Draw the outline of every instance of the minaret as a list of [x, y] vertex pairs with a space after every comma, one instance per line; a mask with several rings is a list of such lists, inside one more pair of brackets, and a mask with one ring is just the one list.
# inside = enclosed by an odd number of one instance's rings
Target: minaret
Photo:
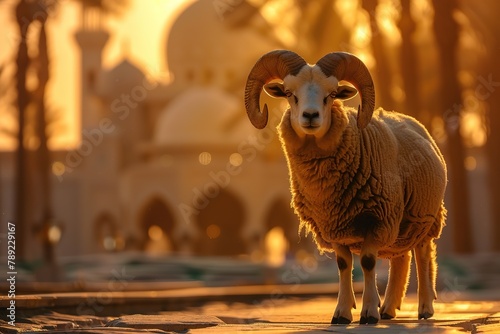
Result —
[[94, 99], [92, 98], [95, 83], [99, 72], [102, 66], [102, 52], [105, 45], [109, 38], [109, 34], [102, 29], [100, 8], [83, 4], [82, 11], [82, 29], [75, 34], [76, 39], [81, 49], [81, 125], [82, 129], [90, 129], [98, 127], [99, 119], [99, 110], [93, 103]]
[[74, 168], [78, 170], [79, 190], [79, 222], [72, 227], [73, 244], [77, 254], [87, 254], [95, 251], [99, 241], [96, 237], [96, 219], [103, 213], [117, 217], [113, 209], [118, 207], [116, 195], [116, 173], [112, 168], [114, 159], [113, 140], [105, 136], [100, 128], [103, 118], [103, 111], [100, 105], [96, 90], [96, 86], [99, 74], [102, 70], [102, 56], [103, 50], [109, 38], [109, 34], [102, 28], [101, 19], [101, 13], [99, 7], [82, 4], [82, 27], [75, 35], [81, 50], [81, 103], [81, 146], [74, 152], [75, 158]]

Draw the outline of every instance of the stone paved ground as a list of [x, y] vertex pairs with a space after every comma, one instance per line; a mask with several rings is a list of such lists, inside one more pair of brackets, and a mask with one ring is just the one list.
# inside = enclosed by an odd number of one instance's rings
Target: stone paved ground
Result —
[[[132, 293], [122, 293], [118, 295], [101, 296], [86, 294], [33, 295], [20, 298], [16, 312], [16, 327], [11, 327], [6, 321], [5, 307], [8, 300], [0, 298], [0, 333], [114, 333], [239, 333], [246, 332], [269, 333], [461, 333], [500, 333], [500, 294], [494, 291], [473, 294], [464, 292], [452, 301], [444, 302], [438, 300], [435, 307], [436, 313], [434, 319], [417, 321], [417, 303], [415, 295], [409, 295], [395, 320], [382, 320], [378, 325], [328, 325], [336, 302], [333, 294], [288, 294], [285, 287], [267, 287], [260, 295], [250, 288], [241, 287], [223, 290], [188, 290], [183, 294], [179, 292], [141, 292], [144, 298]], [[361, 304], [358, 293], [358, 309], [354, 311], [354, 320], [359, 319]], [[89, 312], [89, 305], [94, 305], [93, 312]], [[175, 310], [176, 300], [179, 307]]]

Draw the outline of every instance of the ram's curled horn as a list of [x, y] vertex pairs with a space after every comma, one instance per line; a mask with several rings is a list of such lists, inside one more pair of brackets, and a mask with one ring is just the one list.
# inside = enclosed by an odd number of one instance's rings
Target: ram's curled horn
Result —
[[323, 73], [328, 76], [333, 76], [339, 80], [344, 80], [349, 82], [357, 88], [361, 96], [361, 110], [358, 108], [357, 124], [358, 128], [362, 129], [366, 127], [371, 119], [375, 105], [375, 91], [373, 81], [368, 69], [360, 59], [350, 53], [342, 52], [334, 52], [326, 55], [319, 60], [316, 65], [320, 67]]
[[283, 80], [288, 74], [296, 75], [306, 63], [304, 59], [294, 52], [286, 50], [275, 50], [263, 55], [256, 63], [253, 67], [247, 79], [245, 90], [245, 106], [249, 119], [256, 128], [261, 129], [267, 125], [268, 117], [268, 111], [266, 104], [261, 113], [259, 105], [261, 92], [264, 85], [275, 79], [279, 79]]

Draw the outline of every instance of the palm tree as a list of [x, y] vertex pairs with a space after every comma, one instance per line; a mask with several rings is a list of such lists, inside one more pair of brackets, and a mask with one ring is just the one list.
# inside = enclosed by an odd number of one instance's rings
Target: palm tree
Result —
[[401, 0], [401, 16], [398, 24], [400, 29], [402, 38], [400, 55], [401, 71], [405, 95], [404, 109], [406, 113], [422, 121], [420, 113], [420, 104], [418, 74], [418, 65], [417, 51], [414, 44], [413, 39], [416, 28], [416, 24], [410, 12], [410, 6], [411, 0]]
[[302, 55], [305, 59], [314, 62], [326, 54], [334, 51], [338, 51], [342, 43], [350, 40], [350, 31], [342, 27], [341, 23], [341, 18], [334, 5], [334, 1], [330, 0], [320, 0], [316, 1], [302, 0], [295, 0], [296, 5], [301, 14], [297, 19], [295, 23], [295, 29], [297, 37], [297, 42], [295, 46], [297, 52]]
[[376, 11], [378, 4], [378, 0], [361, 0], [362, 7], [369, 15], [371, 34], [372, 35], [371, 42], [373, 55], [376, 61], [375, 74], [375, 79], [379, 82], [383, 82], [385, 83], [376, 85], [378, 99], [378, 103], [388, 110], [395, 110], [395, 103], [391, 93], [391, 88], [393, 87], [392, 80], [393, 75], [388, 62], [388, 55], [386, 51], [386, 47], [384, 44], [384, 37], [379, 28], [376, 18]]
[[[38, 177], [40, 177], [41, 191], [40, 197], [42, 210], [42, 220], [36, 228], [43, 233], [43, 256], [47, 263], [54, 263], [53, 245], [48, 237], [47, 231], [53, 220], [53, 211], [51, 205], [51, 197], [52, 193], [51, 184], [51, 163], [50, 152], [48, 148], [47, 115], [47, 109], [45, 105], [45, 92], [47, 83], [49, 79], [49, 62], [47, 46], [46, 25], [50, 10], [54, 9], [58, 4], [58, 0], [19, 0], [15, 8], [15, 15], [19, 32], [19, 41], [16, 60], [16, 81], [18, 120], [15, 186], [16, 190], [15, 201], [15, 220], [18, 226], [17, 247], [19, 260], [24, 260], [26, 256], [26, 240], [31, 229], [30, 224], [30, 218], [28, 214], [29, 203], [27, 189], [30, 181], [33, 176], [28, 167], [28, 151], [25, 146], [26, 138], [26, 127], [27, 123], [26, 112], [28, 106], [33, 103], [36, 109], [35, 126], [35, 135], [39, 140], [39, 146], [33, 158], [38, 168]], [[127, 0], [74, 0], [81, 2], [83, 6], [93, 7], [106, 13], [118, 13], [127, 5]], [[36, 21], [40, 24], [38, 31], [38, 55], [36, 59], [31, 59], [28, 52], [27, 35], [28, 31]], [[29, 65], [35, 65], [38, 79], [38, 86], [33, 92], [29, 91], [26, 84]]]
[[38, 86], [33, 95], [36, 105], [37, 112], [36, 115], [36, 134], [39, 139], [40, 144], [36, 152], [36, 160], [39, 166], [40, 188], [42, 215], [38, 228], [41, 228], [43, 249], [43, 257], [48, 264], [55, 264], [55, 260], [53, 244], [48, 236], [53, 220], [52, 204], [51, 161], [50, 152], [48, 146], [48, 134], [47, 109], [45, 103], [45, 94], [46, 88], [49, 78], [49, 61], [47, 47], [47, 40], [45, 28], [47, 15], [44, 15], [40, 21], [41, 24], [38, 41], [38, 48], [39, 52], [37, 60], [37, 66]]
[[17, 255], [19, 260], [25, 259], [25, 247], [26, 233], [28, 229], [26, 216], [26, 191], [27, 169], [26, 150], [24, 145], [25, 139], [26, 109], [29, 103], [29, 94], [26, 85], [27, 72], [29, 61], [27, 42], [27, 35], [28, 29], [32, 22], [29, 18], [33, 18], [34, 10], [33, 4], [25, 0], [20, 0], [15, 9], [15, 13], [19, 32], [19, 41], [16, 62], [17, 67], [16, 74], [17, 105], [18, 111], [18, 128], [17, 137], [18, 145], [16, 157], [16, 195], [15, 220], [17, 224]]
[[433, 0], [434, 12], [434, 30], [439, 52], [441, 73], [441, 101], [445, 119], [445, 128], [447, 135], [447, 156], [450, 184], [449, 182], [452, 211], [454, 250], [459, 253], [471, 253], [473, 249], [472, 233], [470, 219], [470, 206], [468, 180], [464, 165], [464, 147], [460, 131], [461, 124], [460, 119], [460, 114], [462, 103], [461, 90], [457, 78], [457, 64], [456, 57], [458, 46], [459, 27], [452, 14], [458, 7], [457, 0]]
[[[493, 250], [500, 253], [500, 205], [497, 204], [500, 203], [500, 156], [498, 153], [498, 146], [500, 142], [500, 132], [497, 130], [500, 129], [500, 115], [498, 112], [500, 109], [500, 94], [496, 93], [492, 93], [488, 101], [489, 129], [487, 145], [487, 149], [489, 166], [489, 183], [492, 207], [493, 235]], [[497, 65], [498, 60], [493, 53], [490, 53], [487, 65], [488, 69], [484, 69], [484, 78], [491, 76], [498, 83], [500, 76], [500, 70]], [[496, 42], [496, 46], [489, 49], [491, 50], [500, 50], [500, 43]], [[500, 26], [497, 25], [496, 30], [497, 32], [495, 36], [499, 36], [500, 30]]]
[[485, 47], [488, 51], [485, 58], [478, 69], [479, 77], [476, 97], [486, 103], [489, 129], [488, 134], [488, 140], [486, 144], [486, 152], [488, 156], [489, 170], [488, 175], [493, 226], [492, 231], [492, 242], [493, 250], [499, 252], [500, 250], [500, 205], [496, 204], [500, 202], [500, 168], [500, 156], [498, 153], [498, 146], [500, 142], [500, 112], [500, 97], [498, 84], [500, 80], [500, 70], [497, 53], [492, 50], [500, 50], [500, 22], [498, 21], [496, 13], [500, 10], [500, 2], [493, 0], [487, 0], [477, 4], [467, 4], [468, 16], [476, 29], [482, 36]]

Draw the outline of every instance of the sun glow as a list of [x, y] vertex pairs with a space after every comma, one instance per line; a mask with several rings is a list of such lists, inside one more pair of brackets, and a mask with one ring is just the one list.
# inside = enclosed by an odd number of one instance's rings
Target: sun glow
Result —
[[384, 34], [384, 39], [390, 44], [400, 44], [401, 38], [397, 25], [397, 21], [399, 20], [399, 14], [398, 10], [394, 5], [392, 1], [381, 1], [377, 9], [377, 22], [380, 32]]
[[288, 248], [288, 242], [281, 227], [274, 227], [267, 233], [265, 237], [266, 261], [270, 266], [278, 267], [283, 265], [286, 259], [286, 252]]
[[[295, 5], [291, 2], [279, 1], [269, 1], [268, 4], [262, 7], [262, 14], [270, 23], [274, 25], [275, 36], [283, 42], [283, 44], [291, 47], [296, 43], [297, 37], [294, 31], [294, 22], [301, 14]], [[286, 12], [286, 16], [282, 14]]]
[[[49, 17], [47, 28], [50, 68], [50, 78], [47, 88], [46, 103], [48, 107], [56, 112], [58, 121], [54, 128], [54, 136], [49, 142], [50, 149], [72, 149], [77, 147], [81, 140], [80, 117], [80, 53], [74, 35], [80, 25], [80, 5], [75, 1], [61, 1], [57, 10]], [[194, 0], [157, 0], [151, 1], [129, 0], [129, 4], [120, 16], [107, 18], [104, 22], [105, 28], [110, 31], [111, 37], [104, 50], [103, 65], [106, 69], [113, 66], [124, 58], [129, 58], [147, 74], [159, 79], [168, 75], [164, 52], [166, 33], [170, 28], [175, 17]], [[0, 20], [5, 23], [0, 39], [0, 65], [14, 63], [16, 54], [18, 35], [13, 13], [15, 1], [6, 1], [0, 4]], [[8, 106], [6, 100], [14, 101], [15, 90], [8, 99], [2, 98], [0, 113], [4, 130], [0, 131], [0, 150], [12, 150], [16, 148], [17, 116], [15, 108]], [[0, 77], [2, 85], [8, 78], [6, 73]]]

